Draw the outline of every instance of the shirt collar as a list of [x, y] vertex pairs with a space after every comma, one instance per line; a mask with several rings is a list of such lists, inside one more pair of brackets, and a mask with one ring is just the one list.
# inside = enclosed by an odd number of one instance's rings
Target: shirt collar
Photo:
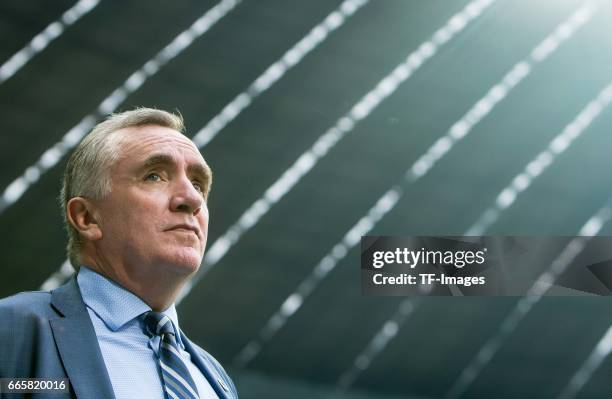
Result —
[[[84, 302], [112, 331], [116, 331], [130, 321], [151, 310], [149, 306], [138, 297], [115, 282], [97, 273], [85, 266], [81, 266], [77, 276], [77, 280]], [[171, 319], [175, 332], [177, 343], [182, 346], [182, 342], [176, 309], [173, 303], [169, 308], [162, 312]], [[144, 323], [140, 319], [139, 323]]]

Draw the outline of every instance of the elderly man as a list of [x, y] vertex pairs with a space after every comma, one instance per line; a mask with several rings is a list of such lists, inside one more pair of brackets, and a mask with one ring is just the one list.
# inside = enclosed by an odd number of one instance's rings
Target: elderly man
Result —
[[67, 164], [63, 181], [61, 203], [69, 235], [68, 256], [78, 273], [67, 284], [53, 291], [22, 293], [0, 301], [0, 378], [19, 378], [70, 379], [64, 397], [95, 398], [238, 398], [232, 380], [213, 357], [190, 341], [180, 329], [174, 303], [181, 289], [199, 268], [205, 249], [209, 216], [206, 202], [212, 179], [211, 170], [192, 141], [183, 135], [183, 123], [180, 117], [164, 111], [142, 108], [111, 116], [96, 126], [74, 151]]

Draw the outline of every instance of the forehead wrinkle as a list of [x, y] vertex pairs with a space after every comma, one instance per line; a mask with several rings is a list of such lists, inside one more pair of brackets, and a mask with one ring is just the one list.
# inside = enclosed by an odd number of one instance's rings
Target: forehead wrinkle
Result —
[[[173, 156], [165, 153], [157, 153], [150, 156], [144, 161], [143, 168], [149, 168], [155, 166], [175, 166], [178, 164]], [[191, 174], [196, 175], [205, 182], [209, 182], [211, 178], [212, 173], [209, 167], [206, 163], [201, 163], [190, 163], [187, 167], [187, 172]]]
[[[156, 166], [167, 166], [178, 167], [180, 162], [179, 159], [184, 158], [188, 164], [186, 168], [187, 172], [198, 177], [202, 182], [209, 186], [212, 179], [212, 172], [206, 162], [203, 158], [201, 153], [190, 139], [181, 133], [168, 128], [160, 127], [161, 131], [157, 130], [155, 131], [147, 130], [148, 125], [143, 127], [129, 128], [124, 130], [132, 130], [132, 134], [122, 134], [122, 154], [121, 158], [125, 160], [135, 156], [139, 158], [137, 153], [144, 155], [151, 153], [145, 159], [141, 159], [135, 167], [140, 170]], [[179, 153], [184, 153], [186, 156], [180, 157]], [[195, 158], [186, 155], [191, 153]]]
[[193, 152], [201, 157], [201, 154], [193, 142], [182, 133], [167, 127], [155, 125], [145, 125], [141, 126], [135, 126], [117, 130], [112, 133], [118, 134], [121, 138], [122, 155], [126, 155], [131, 152], [136, 151], [141, 152], [145, 152], [153, 147], [158, 146], [182, 147]]
[[144, 161], [143, 166], [144, 168], [148, 168], [153, 166], [162, 165], [172, 165], [176, 163], [173, 157], [167, 154], [161, 153], [157, 153], [159, 154], [154, 154], [150, 156]]

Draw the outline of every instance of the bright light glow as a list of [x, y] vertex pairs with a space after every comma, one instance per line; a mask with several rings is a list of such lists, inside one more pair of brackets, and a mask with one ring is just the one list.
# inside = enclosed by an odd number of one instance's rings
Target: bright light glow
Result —
[[484, 211], [474, 224], [468, 230], [465, 235], [480, 235], [496, 222], [501, 214], [513, 204], [517, 196], [532, 184], [535, 179], [555, 161], [557, 157], [564, 153], [577, 138], [581, 136], [600, 113], [602, 109], [610, 104], [610, 97], [605, 94], [612, 88], [612, 82], [602, 90], [577, 116], [574, 120], [563, 129], [561, 133], [551, 140], [548, 146], [526, 165], [523, 171], [517, 175], [508, 186], [501, 190], [494, 204]]
[[[524, 60], [517, 63], [503, 78], [501, 82], [495, 85], [487, 92], [486, 96], [478, 101], [466, 114], [461, 120], [455, 123], [445, 137], [436, 141], [424, 155], [420, 157], [406, 173], [406, 183], [413, 183], [425, 174], [443, 155], [447, 153], [458, 140], [463, 137], [484, 117], [517, 85], [527, 76], [533, 67], [545, 58], [537, 61], [533, 60]], [[494, 354], [503, 342], [499, 337], [495, 337], [484, 347], [477, 357], [479, 364], [485, 364]], [[354, 366], [346, 371], [339, 380], [339, 385], [344, 388], [350, 386], [362, 369]], [[588, 4], [581, 8], [559, 27], [570, 26], [572, 33], [578, 26], [573, 26], [569, 23], [576, 20], [575, 15], [583, 16], [592, 14], [593, 8]], [[500, 203], [508, 206], [515, 200], [517, 193], [512, 190], [503, 191], [498, 198]], [[525, 175], [519, 175], [513, 181], [513, 189], [524, 189], [530, 184]], [[476, 378], [479, 372], [479, 368], [473, 367], [465, 370], [461, 377], [466, 381], [471, 382], [470, 378]], [[507, 331], [512, 331], [515, 324], [511, 325], [510, 323], [518, 323], [521, 318], [515, 314], [509, 316], [505, 326]], [[518, 306], [519, 312], [527, 312], [534, 302], [530, 299], [525, 301]], [[541, 155], [538, 159], [541, 165], [551, 163], [553, 158]], [[484, 214], [484, 220], [495, 220], [495, 215], [488, 209]], [[396, 186], [397, 203], [402, 193], [400, 186]], [[569, 254], [576, 254], [576, 246], [570, 246]], [[548, 37], [555, 37], [560, 28], [558, 28]], [[579, 18], [583, 25], [589, 18]], [[606, 88], [601, 93], [608, 93], [612, 91]], [[455, 398], [455, 392], [451, 390], [450, 395]], [[461, 391], [464, 387], [460, 386], [457, 391]], [[567, 257], [560, 257], [564, 262]]]

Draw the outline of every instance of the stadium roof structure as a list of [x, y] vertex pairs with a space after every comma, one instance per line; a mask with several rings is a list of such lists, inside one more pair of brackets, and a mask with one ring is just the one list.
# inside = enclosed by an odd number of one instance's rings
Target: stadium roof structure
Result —
[[[209, 207], [211, 217], [207, 254], [202, 269], [178, 307], [182, 329], [223, 363], [236, 381], [242, 398], [395, 398], [592, 398], [609, 396], [611, 364], [605, 337], [612, 320], [609, 299], [595, 296], [545, 296], [527, 306], [516, 297], [373, 297], [361, 295], [359, 237], [363, 235], [578, 235], [592, 217], [605, 215], [612, 191], [610, 147], [612, 59], [611, 4], [599, 0], [473, 0], [408, 2], [403, 0], [261, 1], [28, 1], [7, 0], [0, 4], [0, 253], [0, 297], [27, 290], [52, 288], [70, 277], [64, 249], [66, 240], [57, 199], [66, 156], [95, 123], [108, 114], [144, 105], [182, 113], [191, 136], [215, 172]], [[548, 260], [513, 266], [516, 272], [548, 267], [558, 253], [552, 250]], [[604, 216], [592, 234], [611, 235], [612, 225]]]

